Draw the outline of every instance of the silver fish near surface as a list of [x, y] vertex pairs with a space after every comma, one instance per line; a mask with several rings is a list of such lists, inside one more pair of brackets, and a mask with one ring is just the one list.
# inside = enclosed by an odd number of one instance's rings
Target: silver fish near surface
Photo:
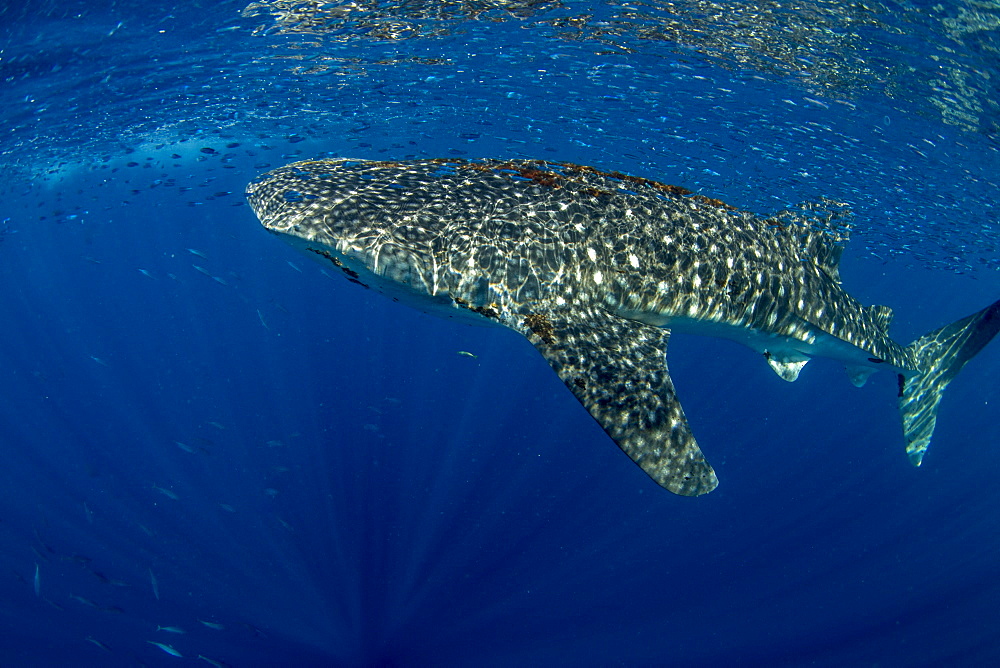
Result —
[[152, 485], [152, 489], [172, 500], [179, 500], [179, 496], [170, 489], [163, 488], [155, 484]]
[[157, 632], [165, 632], [177, 634], [186, 634], [185, 630], [179, 627], [175, 626], [165, 626], [157, 625]]
[[183, 658], [183, 655], [177, 650], [171, 646], [171, 645], [154, 641], [148, 641], [146, 642], [159, 648], [166, 653], [179, 658]]
[[681, 188], [644, 178], [567, 163], [532, 160], [470, 160], [446, 158], [399, 161], [333, 159], [299, 162], [267, 173], [247, 187], [248, 201], [265, 228], [354, 283], [443, 317], [508, 327], [526, 337], [617, 445], [657, 483], [676, 494], [693, 496], [710, 492], [719, 484], [690, 428], [668, 372], [666, 353], [671, 329], [730, 339], [754, 349], [783, 380], [794, 381], [811, 357], [829, 357], [845, 364], [852, 382], [860, 387], [873, 372], [887, 369], [898, 376], [900, 412], [909, 460], [919, 466], [930, 443], [942, 394], [949, 381], [1000, 331], [1000, 301], [903, 346], [888, 336], [893, 311], [885, 306], [863, 306], [842, 289], [838, 265], [848, 232], [833, 214], [825, 218], [786, 215], [764, 218]]
[[95, 608], [100, 609], [99, 605], [93, 601], [82, 596], [70, 593], [70, 598], [86, 606]]
[[84, 639], [97, 647], [107, 652], [112, 652], [109, 646], [99, 640], [96, 639], [91, 636], [88, 636]]
[[149, 571], [151, 587], [154, 594], [155, 600], [160, 600], [160, 595], [159, 591], [158, 580], [150, 567]]

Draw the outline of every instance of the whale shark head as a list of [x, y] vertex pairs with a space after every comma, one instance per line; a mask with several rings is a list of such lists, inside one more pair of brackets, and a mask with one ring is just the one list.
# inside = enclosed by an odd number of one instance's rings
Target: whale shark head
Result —
[[478, 295], [485, 301], [488, 282], [483, 277], [482, 266], [472, 271], [458, 271], [448, 263], [462, 237], [439, 212], [446, 204], [421, 195], [427, 190], [421, 186], [447, 173], [454, 175], [454, 168], [449, 160], [422, 160], [409, 170], [401, 169], [401, 163], [342, 159], [298, 162], [267, 173], [247, 187], [248, 201], [264, 227], [297, 249], [346, 276], [349, 281], [374, 290], [426, 312], [437, 312], [439, 306], [449, 307], [448, 316], [478, 322], [476, 313], [454, 313], [452, 292], [461, 283], [464, 295]]
[[296, 163], [269, 173], [248, 187], [248, 198], [251, 206], [265, 228], [295, 247], [341, 270], [347, 277], [368, 287], [386, 285], [407, 286], [420, 293], [427, 293], [426, 274], [434, 253], [434, 241], [441, 233], [432, 226], [438, 219], [426, 216], [417, 224], [400, 224], [404, 214], [393, 204], [402, 199], [398, 187], [377, 181], [370, 173], [350, 169], [365, 162], [346, 160]]

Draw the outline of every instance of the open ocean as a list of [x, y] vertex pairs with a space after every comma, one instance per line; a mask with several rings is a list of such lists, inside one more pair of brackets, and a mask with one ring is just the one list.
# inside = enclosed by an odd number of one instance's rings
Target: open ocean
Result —
[[1000, 341], [984, 348], [945, 392], [933, 445], [919, 470], [906, 460], [892, 373], [878, 373], [856, 390], [838, 363], [818, 358], [792, 384], [779, 379], [757, 353], [729, 341], [675, 334], [669, 366], [695, 435], [720, 478], [718, 490], [695, 499], [663, 491], [623, 455], [525, 339], [503, 328], [469, 327], [423, 314], [353, 285], [266, 233], [246, 203], [245, 185], [269, 169], [306, 158], [537, 158], [589, 165], [671, 183], [765, 216], [832, 199], [851, 208], [852, 237], [842, 261], [843, 287], [862, 303], [893, 306], [892, 336], [903, 344], [1000, 299], [1000, 3], [974, 0], [714, 2], [707, 0], [228, 1], [42, 0], [0, 7], [0, 666], [1000, 666]]

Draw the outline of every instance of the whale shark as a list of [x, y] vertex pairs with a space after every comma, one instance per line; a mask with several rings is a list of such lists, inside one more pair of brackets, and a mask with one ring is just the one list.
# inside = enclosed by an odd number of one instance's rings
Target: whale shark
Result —
[[247, 199], [264, 228], [356, 284], [430, 313], [479, 324], [504, 326], [525, 336], [614, 442], [659, 485], [679, 495], [696, 496], [710, 492], [719, 484], [689, 425], [669, 373], [666, 356], [671, 330], [732, 339], [756, 351], [783, 380], [794, 381], [812, 357], [827, 357], [845, 364], [851, 382], [860, 387], [875, 371], [890, 371], [898, 376], [898, 399], [907, 456], [919, 466], [930, 444], [943, 391], [953, 378], [1000, 330], [1000, 301], [903, 346], [888, 335], [893, 312], [887, 305], [864, 306], [842, 289], [838, 266], [850, 230], [836, 216], [758, 215], [679, 187], [636, 176], [569, 163], [526, 159], [419, 159], [395, 161], [336, 158], [297, 162], [268, 172], [247, 185]]

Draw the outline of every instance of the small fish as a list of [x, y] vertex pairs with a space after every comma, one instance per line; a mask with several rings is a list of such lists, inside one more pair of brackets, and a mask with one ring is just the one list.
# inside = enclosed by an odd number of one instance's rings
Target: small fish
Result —
[[188, 445], [179, 441], [175, 441], [175, 444], [181, 449], [186, 452], [191, 454], [195, 454], [195, 449]]
[[110, 606], [98, 608], [103, 611], [118, 614], [122, 614], [126, 611], [121, 607], [116, 605], [114, 606]]
[[218, 283], [222, 285], [226, 286], [230, 285], [223, 278], [216, 276], [212, 276], [212, 279]]
[[196, 249], [192, 248], [187, 248], [186, 250], [193, 255], [200, 257], [204, 259], [208, 259], [207, 255], [200, 251]]
[[83, 509], [88, 523], [93, 524], [94, 519], [93, 518], [93, 513], [86, 502], [84, 500], [83, 505]]
[[[35, 530], [35, 538], [42, 547], [50, 554], [54, 554], [57, 552], [42, 539], [42, 535], [39, 533], [37, 527]], [[45, 561], [49, 561], [48, 557], [42, 557]]]
[[148, 270], [140, 268], [138, 271], [149, 278], [154, 279], [155, 281], [155, 276], [152, 275]]
[[226, 511], [231, 513], [235, 513], [236, 509], [232, 506], [229, 504], [223, 503], [219, 503], [220, 508]]
[[153, 490], [157, 491], [169, 498], [173, 500], [179, 500], [178, 495], [172, 491], [158, 486], [154, 483], [152, 486]]
[[108, 365], [106, 361], [93, 355], [89, 355], [90, 359], [103, 366], [107, 367]]
[[64, 607], [56, 603], [45, 597], [41, 597], [43, 601], [44, 601], [56, 609], [60, 611], [64, 611], [65, 609]]
[[292, 268], [298, 272], [302, 274], [302, 270], [296, 265], [290, 261], [287, 261], [287, 264]]
[[219, 623], [202, 620], [199, 619], [198, 621], [205, 626], [212, 629], [219, 630], [224, 630], [225, 626]]
[[159, 648], [166, 653], [179, 658], [183, 658], [182, 654], [171, 646], [171, 645], [154, 641], [147, 641], [147, 643], [151, 644]]
[[462, 350], [463, 351], [458, 351], [457, 354], [465, 356], [476, 359], [478, 356], [470, 352]]
[[252, 632], [256, 637], [261, 638], [267, 638], [266, 634], [260, 629], [249, 623], [243, 621], [242, 625]]
[[[55, 549], [43, 541], [36, 527], [34, 533], [35, 537], [45, 550], [47, 552], [51, 554], [55, 554]], [[48, 558], [43, 557], [44, 560]]]
[[90, 636], [85, 639], [90, 642], [99, 648], [105, 651], [110, 652], [112, 651], [107, 645], [96, 639]]
[[40, 569], [38, 564], [36, 561], [35, 566], [35, 570], [33, 583], [34, 591], [37, 597], [40, 597], [40, 586], [41, 588], [40, 579]]
[[257, 314], [261, 323], [265, 328], [269, 330], [269, 328], [264, 318], [260, 309], [257, 309]]
[[192, 265], [192, 267], [201, 273], [211, 277], [211, 273], [206, 269], [198, 265]]
[[160, 631], [177, 634], [185, 634], [186, 632], [185, 630], [179, 627], [175, 626], [163, 626], [157, 625], [157, 631]]
[[94, 602], [84, 597], [70, 593], [70, 597], [80, 603], [94, 608], [99, 608], [99, 606]]
[[216, 668], [225, 668], [230, 665], [220, 661], [214, 660], [199, 654], [197, 658], [202, 660], [208, 663]]
[[152, 589], [156, 600], [160, 600], [160, 596], [159, 592], [158, 581], [154, 573], [149, 569], [150, 580]]
[[209, 421], [208, 424], [220, 430], [225, 430], [226, 427], [218, 422], [214, 421]]

